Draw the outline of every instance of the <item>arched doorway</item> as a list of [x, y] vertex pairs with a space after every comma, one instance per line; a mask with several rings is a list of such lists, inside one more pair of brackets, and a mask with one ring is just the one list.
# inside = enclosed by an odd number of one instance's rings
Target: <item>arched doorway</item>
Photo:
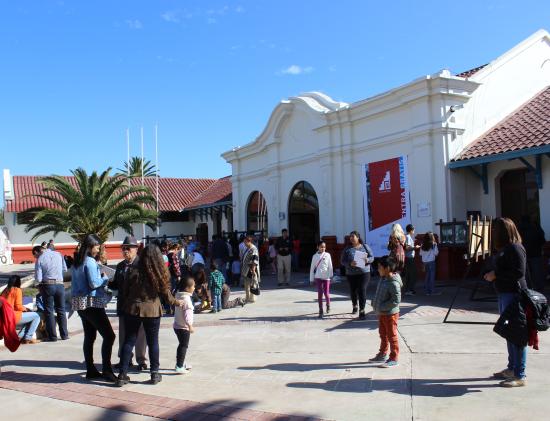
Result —
[[289, 199], [288, 211], [289, 225], [289, 231], [290, 235], [293, 240], [300, 239], [300, 256], [299, 261], [300, 267], [306, 266], [316, 249], [316, 244], [319, 239], [319, 208], [317, 196], [313, 187], [307, 181], [300, 181], [292, 188]]
[[505, 171], [500, 180], [501, 206], [501, 216], [510, 218], [518, 225], [523, 215], [529, 216], [531, 221], [538, 223], [540, 222], [540, 215], [539, 192], [534, 172], [523, 169]]
[[267, 235], [268, 227], [268, 219], [267, 204], [265, 199], [261, 192], [257, 191], [253, 191], [249, 197], [247, 207], [247, 231], [259, 232]]

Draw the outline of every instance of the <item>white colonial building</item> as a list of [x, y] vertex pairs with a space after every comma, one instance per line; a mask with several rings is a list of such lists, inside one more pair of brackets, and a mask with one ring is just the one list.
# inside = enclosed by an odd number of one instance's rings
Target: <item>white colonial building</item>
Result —
[[550, 101], [550, 34], [540, 30], [489, 64], [458, 74], [443, 70], [358, 102], [349, 104], [335, 101], [320, 92], [306, 93], [282, 101], [274, 109], [264, 130], [253, 142], [226, 152], [222, 155], [232, 166], [233, 214], [235, 229], [264, 229], [270, 236], [279, 235], [281, 229], [288, 227], [294, 236], [309, 244], [323, 236], [336, 236], [339, 243], [353, 229], [367, 234], [369, 228], [364, 208], [370, 206], [364, 197], [369, 187], [365, 182], [365, 170], [369, 164], [401, 157], [406, 159], [406, 181], [409, 197], [407, 218], [417, 227], [417, 232], [435, 231], [437, 221], [465, 220], [468, 212], [490, 216], [509, 216], [517, 220], [524, 213], [539, 221], [546, 232], [550, 233]]

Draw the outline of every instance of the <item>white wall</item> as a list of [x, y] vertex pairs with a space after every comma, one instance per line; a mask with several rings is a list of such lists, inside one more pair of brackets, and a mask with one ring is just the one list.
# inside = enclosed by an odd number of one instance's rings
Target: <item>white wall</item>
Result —
[[[362, 165], [372, 162], [407, 155], [409, 159], [409, 181], [411, 193], [412, 220], [419, 231], [433, 230], [438, 219], [448, 220], [452, 213], [448, 203], [446, 188], [447, 157], [444, 143], [448, 131], [443, 122], [446, 92], [440, 77], [428, 78], [417, 81], [400, 94], [392, 93], [384, 98], [378, 98], [371, 102], [361, 103], [330, 113], [320, 113], [301, 101], [292, 101], [293, 108], [285, 104], [284, 123], [273, 123], [271, 132], [266, 132], [253, 144], [227, 156], [233, 167], [233, 197], [235, 209], [235, 227], [240, 230], [246, 229], [246, 207], [250, 194], [258, 189], [267, 201], [269, 235], [278, 235], [281, 229], [288, 227], [288, 201], [291, 190], [296, 183], [303, 180], [311, 184], [317, 193], [320, 209], [320, 235], [336, 235], [340, 241], [352, 230], [365, 231], [362, 190]], [[423, 201], [431, 204], [432, 216], [421, 218], [417, 216], [417, 205]], [[451, 80], [462, 88], [475, 89], [478, 85]], [[276, 108], [270, 120], [283, 119], [281, 108]], [[280, 221], [278, 213], [284, 213], [285, 218]]]

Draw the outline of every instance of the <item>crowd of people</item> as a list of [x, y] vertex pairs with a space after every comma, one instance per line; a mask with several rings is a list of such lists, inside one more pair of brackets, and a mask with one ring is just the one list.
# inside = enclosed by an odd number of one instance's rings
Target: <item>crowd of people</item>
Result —
[[[131, 236], [126, 237], [121, 246], [123, 258], [110, 278], [101, 263], [101, 244], [97, 237], [90, 235], [81, 243], [72, 263], [71, 272], [72, 293], [71, 307], [81, 318], [84, 334], [83, 349], [87, 379], [103, 378], [120, 386], [127, 385], [129, 369], [148, 370], [147, 353], [152, 385], [162, 380], [159, 371], [159, 333], [161, 317], [174, 315], [173, 328], [178, 341], [174, 372], [185, 375], [192, 368], [185, 359], [191, 336], [194, 331], [194, 314], [209, 310], [214, 313], [230, 308], [254, 303], [260, 292], [261, 279], [259, 247], [264, 247], [265, 261], [277, 275], [278, 287], [289, 286], [293, 252], [296, 246], [285, 228], [278, 239], [257, 246], [254, 234], [244, 234], [238, 243], [215, 235], [207, 254], [198, 242], [152, 242], [144, 247]], [[436, 262], [439, 252], [435, 235], [429, 231], [417, 242], [414, 225], [408, 224], [404, 231], [399, 224], [394, 224], [388, 239], [388, 254], [375, 260], [373, 252], [357, 231], [352, 231], [340, 258], [340, 272], [346, 276], [349, 286], [352, 312], [360, 321], [366, 318], [367, 291], [373, 272], [380, 277], [371, 304], [378, 318], [380, 342], [378, 352], [370, 361], [379, 363], [386, 368], [398, 366], [399, 357], [398, 322], [402, 295], [415, 295], [417, 279], [415, 256], [419, 252], [425, 273], [424, 289], [427, 296], [440, 295], [435, 288]], [[529, 277], [529, 264], [535, 264], [544, 240], [544, 234], [523, 224], [524, 239], [513, 222], [505, 217], [494, 220], [492, 237], [496, 255], [490, 268], [484, 272], [484, 280], [494, 283], [498, 298], [499, 312], [507, 317], [526, 319], [529, 315], [517, 311], [510, 317], [510, 309], [523, 299], [530, 277], [539, 273], [532, 269]], [[56, 325], [62, 340], [69, 339], [64, 304], [63, 274], [67, 269], [63, 256], [54, 250], [53, 244], [33, 248], [45, 322], [47, 341], [58, 341]], [[316, 284], [319, 318], [331, 312], [330, 285], [335, 273], [332, 258], [324, 241], [319, 241], [311, 260], [309, 278], [311, 284]], [[508, 368], [494, 374], [505, 387], [525, 386], [527, 344], [517, 340], [517, 332], [509, 332], [505, 325], [498, 333], [507, 339]], [[21, 325], [20, 344], [31, 344], [39, 342], [33, 338], [41, 317], [22, 305], [21, 279], [14, 275], [0, 298], [14, 309], [14, 321]], [[116, 336], [106, 312], [106, 307], [115, 291], [117, 298], [119, 364], [111, 366], [112, 350]], [[102, 337], [101, 357], [102, 363], [101, 372], [94, 365], [93, 346], [98, 334]], [[231, 299], [231, 286], [243, 286], [245, 296]], [[524, 328], [529, 330], [529, 344], [537, 345], [532, 323]], [[536, 287], [543, 288], [545, 284], [536, 278], [532, 281]]]

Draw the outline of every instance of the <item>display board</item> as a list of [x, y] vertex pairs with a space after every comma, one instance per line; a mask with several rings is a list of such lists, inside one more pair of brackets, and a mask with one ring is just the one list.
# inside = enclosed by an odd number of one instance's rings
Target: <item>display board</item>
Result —
[[411, 212], [407, 165], [407, 155], [362, 165], [363, 179], [364, 218], [365, 222], [366, 241], [371, 247], [375, 256], [379, 257], [388, 254], [387, 246], [389, 234], [394, 223], [400, 223], [404, 229], [411, 220]]

